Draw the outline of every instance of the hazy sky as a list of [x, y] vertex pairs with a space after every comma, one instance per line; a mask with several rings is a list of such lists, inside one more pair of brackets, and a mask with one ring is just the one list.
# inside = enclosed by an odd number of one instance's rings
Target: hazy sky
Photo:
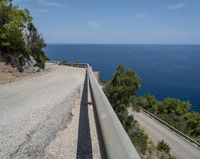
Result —
[[200, 44], [200, 0], [14, 0], [14, 3], [19, 5], [22, 8], [28, 8], [31, 12], [31, 14], [34, 18], [34, 22], [43, 36], [47, 43], [138, 43], [144, 43], [191, 44]]

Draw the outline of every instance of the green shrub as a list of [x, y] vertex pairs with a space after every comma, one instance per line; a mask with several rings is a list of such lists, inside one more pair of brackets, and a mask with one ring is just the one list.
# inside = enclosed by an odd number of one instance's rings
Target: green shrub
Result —
[[165, 144], [164, 140], [162, 140], [158, 142], [157, 147], [158, 150], [161, 151], [166, 152], [164, 153], [170, 154], [171, 147], [166, 143]]
[[139, 153], [140, 154], [144, 155], [146, 153], [148, 146], [148, 137], [144, 132], [139, 126], [140, 125], [135, 124], [133, 128], [132, 127], [132, 131], [129, 131], [129, 135], [131, 140], [135, 146], [137, 150]]
[[176, 157], [171, 155], [170, 154], [169, 159], [176, 159]]
[[185, 133], [186, 133], [186, 125], [185, 120], [182, 116], [178, 116], [174, 114], [157, 114], [158, 117], [166, 122], [177, 129]]
[[59, 65], [68, 65], [69, 64], [68, 61], [65, 60], [61, 62], [60, 61]]

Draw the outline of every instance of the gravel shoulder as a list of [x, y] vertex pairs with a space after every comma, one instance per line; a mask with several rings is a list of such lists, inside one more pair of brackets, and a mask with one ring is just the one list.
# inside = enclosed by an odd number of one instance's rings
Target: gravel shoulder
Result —
[[81, 87], [79, 97], [75, 102], [75, 104], [72, 108], [71, 113], [72, 117], [71, 121], [67, 124], [67, 128], [61, 131], [59, 131], [54, 139], [45, 149], [45, 153], [44, 158], [47, 159], [101, 159], [101, 155], [100, 151], [98, 138], [94, 115], [93, 105], [88, 103], [92, 103], [91, 101], [91, 97], [88, 84], [87, 85], [87, 81], [85, 81], [84, 85]]
[[0, 85], [0, 146], [0, 158], [43, 158], [45, 154], [45, 149], [51, 142], [55, 138], [57, 133], [63, 130], [65, 130], [71, 117], [70, 111], [80, 97], [81, 88], [84, 82], [85, 76], [85, 70], [80, 68], [71, 68], [64, 66], [60, 66], [52, 64], [47, 64], [48, 71], [38, 76], [33, 76], [30, 78], [25, 78], [15, 82], [6, 84]]

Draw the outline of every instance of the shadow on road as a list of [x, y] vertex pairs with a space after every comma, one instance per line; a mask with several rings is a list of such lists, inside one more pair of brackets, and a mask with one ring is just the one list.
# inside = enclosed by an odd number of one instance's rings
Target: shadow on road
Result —
[[80, 108], [79, 122], [78, 135], [77, 152], [76, 159], [92, 159], [92, 146], [90, 130], [89, 122], [88, 109], [88, 86], [87, 73], [85, 79], [84, 84], [83, 91]]

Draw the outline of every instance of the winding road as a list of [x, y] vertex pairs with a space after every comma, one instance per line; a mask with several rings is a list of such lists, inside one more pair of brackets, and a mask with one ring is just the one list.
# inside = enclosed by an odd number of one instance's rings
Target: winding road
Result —
[[171, 153], [177, 157], [179, 159], [200, 159], [200, 150], [199, 150], [184, 140], [176, 134], [165, 127], [157, 121], [151, 118], [147, 115], [145, 113], [131, 112], [134, 116], [134, 119], [138, 121], [139, 124], [144, 130], [148, 135], [155, 145], [162, 139], [170, 145], [171, 149]]
[[[85, 76], [85, 69], [79, 68], [71, 68], [64, 66], [60, 66], [52, 64], [47, 64], [48, 70], [42, 74], [20, 80], [12, 83], [0, 85], [0, 159], [15, 158], [43, 158], [46, 153], [45, 149], [54, 139], [57, 133], [65, 129], [66, 129], [68, 122], [72, 116], [70, 112], [72, 107], [76, 104], [76, 100], [80, 100], [80, 92], [82, 92]], [[67, 158], [61, 156], [58, 158]]]

